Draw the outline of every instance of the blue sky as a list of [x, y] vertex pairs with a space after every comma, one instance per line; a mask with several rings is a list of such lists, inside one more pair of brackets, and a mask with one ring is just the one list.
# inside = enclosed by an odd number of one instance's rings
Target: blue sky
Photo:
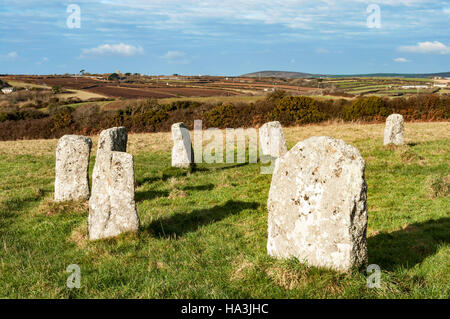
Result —
[[[83, 69], [89, 72], [105, 73], [115, 71], [151, 74], [189, 74], [234, 75], [263, 70], [280, 70], [328, 74], [346, 74], [382, 72], [413, 73], [450, 72], [450, 1], [408, 0], [352, 0], [348, 1], [272, 0], [136, 0], [70, 1], [0, 0], [0, 73], [17, 74], [53, 74], [76, 73]], [[80, 7], [80, 28], [70, 28], [67, 21], [71, 13], [66, 10], [71, 3]], [[366, 21], [376, 11], [367, 10], [370, 4], [380, 7], [379, 29]]]

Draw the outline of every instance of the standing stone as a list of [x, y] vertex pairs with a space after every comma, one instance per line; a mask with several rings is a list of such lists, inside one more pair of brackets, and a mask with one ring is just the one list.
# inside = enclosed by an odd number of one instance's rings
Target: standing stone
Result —
[[277, 121], [273, 121], [264, 124], [259, 130], [260, 145], [261, 149], [261, 154], [271, 156], [277, 158], [285, 154], [287, 151], [286, 141], [281, 124]]
[[126, 152], [127, 144], [127, 131], [125, 127], [116, 127], [108, 129], [102, 131], [99, 137], [98, 143], [97, 156], [100, 151], [111, 151]]
[[353, 267], [364, 265], [367, 261], [367, 244], [366, 240], [367, 214], [366, 196], [367, 188], [364, 175], [365, 162], [358, 150], [342, 141], [326, 137], [312, 137], [299, 143], [287, 153], [276, 161], [268, 199], [268, 254], [278, 258], [287, 258], [294, 257], [310, 265], [329, 268], [341, 271], [346, 271]]
[[194, 163], [194, 154], [191, 142], [189, 131], [183, 122], [173, 124], [171, 128], [174, 145], [172, 149], [172, 167], [187, 168]]
[[75, 135], [64, 135], [58, 142], [56, 150], [55, 184], [54, 200], [58, 202], [74, 200], [85, 200], [89, 198], [89, 177], [88, 173], [89, 169], [89, 160], [92, 143], [91, 139], [87, 137]]
[[98, 141], [98, 145], [96, 159], [93, 171], [93, 178], [99, 174], [99, 165], [96, 164], [101, 162], [97, 159], [104, 153], [108, 153], [113, 151], [122, 152], [126, 152], [128, 135], [125, 127], [116, 127], [104, 130], [100, 134]]
[[402, 115], [398, 114], [392, 114], [387, 118], [384, 133], [384, 145], [391, 144], [398, 145], [402, 145], [404, 142], [404, 120]]
[[134, 232], [138, 230], [139, 226], [139, 219], [134, 198], [135, 192], [134, 170], [133, 155], [122, 152], [110, 152], [104, 151], [99, 153], [96, 159], [96, 170], [93, 175], [92, 195], [89, 201], [89, 238], [92, 240], [116, 236], [124, 232]]

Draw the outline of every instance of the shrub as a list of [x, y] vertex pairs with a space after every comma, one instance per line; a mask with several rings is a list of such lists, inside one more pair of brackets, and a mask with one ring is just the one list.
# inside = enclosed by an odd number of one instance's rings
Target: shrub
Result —
[[357, 119], [364, 120], [372, 120], [379, 116], [384, 117], [389, 116], [390, 112], [386, 105], [386, 102], [382, 98], [375, 96], [371, 96], [369, 97], [359, 98], [355, 100], [352, 104], [343, 108], [343, 117], [346, 121], [357, 120]]
[[270, 102], [274, 102], [275, 103], [287, 96], [288, 96], [288, 93], [286, 91], [278, 89], [276, 89], [276, 90], [270, 93], [266, 96], [266, 100]]
[[196, 108], [202, 105], [200, 102], [194, 101], [190, 101], [186, 100], [188, 101], [175, 101], [170, 104], [167, 108], [168, 111], [185, 109], [194, 108]]
[[288, 96], [278, 101], [275, 108], [272, 113], [272, 118], [279, 120], [283, 124], [287, 125], [292, 124], [297, 124], [316, 123], [324, 120], [327, 118], [326, 114], [319, 110], [319, 105], [317, 101], [309, 97], [301, 96], [294, 97], [292, 96]]
[[165, 110], [159, 109], [153, 109], [136, 115], [131, 117], [132, 121], [132, 131], [155, 131], [162, 122], [168, 118], [168, 114]]
[[232, 104], [220, 104], [207, 113], [207, 122], [208, 126], [212, 127], [223, 128], [230, 127], [234, 127], [236, 120], [237, 115], [237, 111], [236, 107]]
[[73, 122], [72, 114], [73, 110], [72, 108], [68, 107], [63, 107], [65, 108], [61, 108], [55, 112], [51, 118], [52, 120], [52, 131], [56, 131], [61, 129], [70, 127]]
[[108, 78], [109, 81], [119, 81], [120, 77], [117, 73], [113, 73], [109, 75]]

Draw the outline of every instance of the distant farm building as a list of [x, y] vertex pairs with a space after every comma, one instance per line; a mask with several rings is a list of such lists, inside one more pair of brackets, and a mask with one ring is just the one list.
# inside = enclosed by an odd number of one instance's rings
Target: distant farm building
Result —
[[6, 88], [2, 88], [1, 90], [3, 94], [9, 94], [15, 91], [16, 90], [12, 87], [4, 87]]
[[403, 89], [426, 89], [429, 87], [426, 85], [406, 85], [401, 87]]
[[439, 84], [435, 83], [434, 86], [434, 87], [438, 87], [443, 88], [447, 87], [447, 83], [443, 83]]

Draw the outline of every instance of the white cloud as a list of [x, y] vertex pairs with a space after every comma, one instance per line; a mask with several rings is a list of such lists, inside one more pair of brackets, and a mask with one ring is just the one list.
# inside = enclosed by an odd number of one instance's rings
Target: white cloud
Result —
[[172, 64], [185, 64], [189, 63], [189, 60], [187, 58], [186, 53], [179, 51], [175, 50], [173, 51], [169, 51], [164, 55], [161, 57], [169, 63]]
[[316, 51], [316, 53], [321, 54], [327, 54], [330, 52], [326, 49], [322, 48], [317, 48]]
[[144, 52], [143, 48], [139, 46], [135, 46], [127, 44], [121, 43], [119, 44], [102, 44], [97, 47], [89, 49], [83, 49], [81, 56], [86, 56], [91, 55], [98, 56], [109, 55], [132, 56], [143, 54]]
[[407, 58], [399, 57], [394, 59], [395, 62], [404, 63], [410, 62], [412, 61], [405, 59]]
[[0, 55], [0, 59], [3, 60], [14, 60], [19, 57], [18, 53], [15, 51], [11, 51], [13, 52], [6, 53], [8, 54]]
[[398, 50], [403, 52], [420, 53], [443, 54], [450, 54], [450, 47], [438, 41], [430, 42], [432, 41], [427, 41], [423, 42], [420, 42], [416, 44], [418, 45], [412, 46], [402, 46], [398, 48]]
[[39, 65], [40, 65], [45, 63], [49, 61], [49, 58], [45, 57], [44, 57], [39, 61], [35, 63]]
[[14, 59], [18, 57], [18, 53], [15, 51], [11, 51], [13, 52], [9, 52], [7, 55], [8, 58], [13, 59]]

